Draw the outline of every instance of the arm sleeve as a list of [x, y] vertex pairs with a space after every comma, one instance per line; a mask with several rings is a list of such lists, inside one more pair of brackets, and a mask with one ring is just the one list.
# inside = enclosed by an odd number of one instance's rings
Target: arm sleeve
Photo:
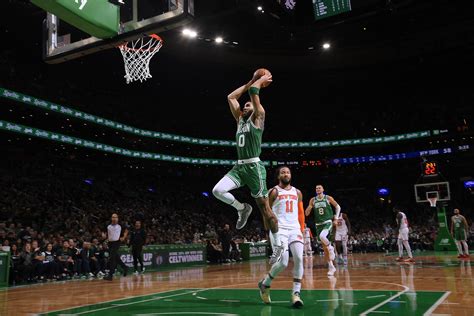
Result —
[[302, 232], [304, 232], [305, 224], [305, 212], [304, 208], [303, 203], [301, 200], [299, 203], [298, 201], [298, 220], [300, 224], [300, 228]]

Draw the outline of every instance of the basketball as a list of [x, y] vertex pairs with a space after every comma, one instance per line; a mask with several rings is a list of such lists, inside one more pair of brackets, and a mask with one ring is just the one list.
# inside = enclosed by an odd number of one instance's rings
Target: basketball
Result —
[[[253, 79], [255, 81], [259, 79], [262, 76], [266, 74], [270, 74], [271, 76], [271, 73], [268, 69], [264, 68], [259, 68], [254, 72]], [[265, 83], [261, 85], [263, 86], [261, 87], [266, 87], [271, 83]]]

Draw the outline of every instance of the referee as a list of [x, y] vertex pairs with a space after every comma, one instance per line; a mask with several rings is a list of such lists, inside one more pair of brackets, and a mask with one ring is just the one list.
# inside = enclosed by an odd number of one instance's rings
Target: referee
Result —
[[124, 237], [121, 237], [122, 227], [118, 223], [118, 215], [114, 213], [111, 218], [111, 224], [107, 226], [108, 245], [110, 254], [110, 258], [109, 275], [103, 278], [106, 280], [112, 281], [117, 265], [118, 263], [123, 270], [123, 275], [126, 276], [128, 272], [128, 269], [119, 256], [118, 251], [120, 246], [120, 242], [127, 238], [128, 232], [126, 228], [124, 231]]

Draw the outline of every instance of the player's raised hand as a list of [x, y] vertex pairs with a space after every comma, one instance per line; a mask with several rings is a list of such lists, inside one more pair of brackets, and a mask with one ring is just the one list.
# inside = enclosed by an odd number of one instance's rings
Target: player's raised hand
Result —
[[253, 75], [252, 82], [256, 84], [252, 86], [254, 86], [258, 88], [267, 87], [272, 81], [272, 77], [271, 73], [268, 69], [262, 68], [260, 68], [255, 71]]

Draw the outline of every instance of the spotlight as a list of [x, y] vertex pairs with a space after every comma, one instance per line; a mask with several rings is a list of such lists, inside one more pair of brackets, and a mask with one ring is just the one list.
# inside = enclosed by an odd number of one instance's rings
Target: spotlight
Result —
[[223, 38], [221, 37], [217, 37], [216, 39], [215, 37], [215, 42], [218, 43], [222, 43], [223, 42]]
[[323, 47], [323, 49], [327, 50], [328, 49], [332, 46], [328, 43], [324, 43], [322, 47]]
[[197, 37], [197, 32], [193, 30], [188, 29], [184, 29], [182, 32], [183, 35], [193, 38]]

